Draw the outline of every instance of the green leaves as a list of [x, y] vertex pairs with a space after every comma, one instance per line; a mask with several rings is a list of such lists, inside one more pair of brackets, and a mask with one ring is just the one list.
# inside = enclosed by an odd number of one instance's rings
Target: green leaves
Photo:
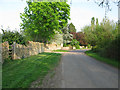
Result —
[[69, 33], [69, 30], [67, 25], [66, 27], [64, 27], [62, 31], [63, 33], [63, 41], [64, 45], [70, 44], [71, 40], [73, 39], [73, 35]]
[[72, 32], [76, 32], [75, 25], [74, 27], [73, 23], [70, 23], [68, 27], [69, 29], [70, 34]]
[[19, 44], [23, 44], [26, 45], [28, 40], [25, 36], [21, 35], [23, 34], [16, 31], [3, 30], [4, 32], [2, 35], [2, 42], [8, 41], [9, 45], [12, 45], [14, 41], [15, 42]]
[[[85, 38], [89, 44], [90, 44], [94, 47], [93, 48], [92, 47], [93, 51], [97, 52], [102, 55], [111, 58], [109, 57], [114, 58], [118, 59], [118, 54], [116, 53], [118, 49], [119, 51], [120, 49], [117, 48], [119, 47], [118, 42], [116, 44], [115, 42], [120, 39], [116, 39], [117, 36], [118, 38], [118, 31], [117, 33], [118, 29], [118, 24], [113, 22], [106, 18], [104, 18], [102, 22], [100, 24], [98, 23], [98, 19], [96, 19], [96, 25], [94, 25], [94, 29], [90, 27], [93, 27], [93, 25], [84, 27], [83, 32], [84, 30], [85, 36]], [[91, 22], [94, 22], [94, 18], [93, 21]]]
[[[21, 25], [21, 26], [23, 30], [27, 29], [29, 30], [25, 31], [26, 34], [30, 34], [32, 38], [32, 40], [37, 41], [45, 42], [55, 35], [54, 30], [58, 31], [59, 33], [60, 29], [62, 29], [67, 23], [67, 21], [70, 17], [69, 18], [70, 14], [69, 15], [70, 11], [69, 5], [65, 2], [27, 2], [28, 6], [26, 7], [25, 8], [24, 13], [20, 16], [23, 22]], [[38, 38], [35, 37], [38, 36]]]
[[72, 39], [71, 44], [71, 46], [75, 46], [77, 48], [75, 49], [80, 49], [79, 45], [79, 41], [75, 40], [77, 39]]

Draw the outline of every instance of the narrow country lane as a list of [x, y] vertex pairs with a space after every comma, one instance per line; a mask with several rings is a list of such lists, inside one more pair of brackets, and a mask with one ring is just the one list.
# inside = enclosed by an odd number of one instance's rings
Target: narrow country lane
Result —
[[62, 81], [61, 88], [118, 88], [118, 70], [115, 68], [106, 64], [96, 60], [84, 54], [84, 51], [86, 50], [74, 50], [76, 51], [67, 52], [69, 53], [64, 53], [62, 57], [62, 61], [61, 65], [62, 71], [61, 70], [62, 74]]

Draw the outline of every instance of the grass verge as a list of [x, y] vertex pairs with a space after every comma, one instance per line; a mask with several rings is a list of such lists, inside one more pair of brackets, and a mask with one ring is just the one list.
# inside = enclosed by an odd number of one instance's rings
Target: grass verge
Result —
[[69, 52], [69, 50], [53, 50], [53, 52]]
[[2, 69], [3, 67], [2, 72], [3, 76], [2, 77], [2, 87], [5, 88], [29, 88], [29, 87], [33, 81], [38, 80], [36, 79], [41, 78], [42, 81], [43, 79], [46, 75], [47, 75], [49, 71], [55, 68], [58, 64], [60, 60], [61, 56], [61, 54], [57, 53], [43, 53], [33, 56], [23, 59], [19, 60], [12, 60], [8, 62], [6, 62], [4, 63]]
[[117, 68], [118, 68], [118, 61], [113, 59], [105, 58], [107, 57], [102, 57], [98, 54], [93, 52], [91, 50], [89, 51], [84, 52], [89, 56], [90, 56], [96, 59], [97, 60], [104, 62]]

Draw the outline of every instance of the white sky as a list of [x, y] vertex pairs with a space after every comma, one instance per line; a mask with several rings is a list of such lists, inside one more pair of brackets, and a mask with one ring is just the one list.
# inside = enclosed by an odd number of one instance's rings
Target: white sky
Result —
[[[100, 23], [105, 16], [105, 9], [100, 7], [95, 3], [94, 4], [94, 0], [89, 0], [89, 2], [86, 0], [72, 0], [71, 11], [71, 15], [70, 13], [71, 21], [70, 19], [69, 23], [72, 22], [75, 26], [78, 32], [79, 31], [80, 31], [82, 27], [86, 26], [84, 25], [89, 25], [91, 21], [91, 18], [94, 17], [99, 19], [99, 21]], [[112, 11], [111, 11], [107, 13], [107, 17], [111, 20], [117, 21], [118, 19], [118, 9], [117, 5], [112, 3], [111, 5]]]
[[[91, 24], [90, 23], [90, 21], [93, 16], [94, 16], [94, 17], [99, 19], [99, 23], [102, 20], [105, 14], [104, 13], [104, 9], [100, 7], [98, 7], [98, 5], [93, 2], [94, 0], [89, 1], [85, 0], [72, 0], [72, 2], [70, 14], [71, 20], [70, 19], [69, 23], [72, 22], [75, 26], [78, 32], [79, 31], [80, 31], [83, 26]], [[20, 13], [24, 12], [24, 7], [28, 4], [26, 4], [25, 0], [0, 0], [0, 26], [2, 25], [5, 30], [8, 26], [9, 26], [11, 30], [15, 30], [15, 28], [19, 29], [20, 27], [19, 25], [21, 21], [20, 17]], [[112, 4], [111, 7], [112, 7], [112, 11], [107, 14], [110, 20], [118, 21], [116, 20], [118, 20], [118, 7], [114, 4]], [[69, 0], [67, 1], [69, 1], [68, 3], [71, 1]]]

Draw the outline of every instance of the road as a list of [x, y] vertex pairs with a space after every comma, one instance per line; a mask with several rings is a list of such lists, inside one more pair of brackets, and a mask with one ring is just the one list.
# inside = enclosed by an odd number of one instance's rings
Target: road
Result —
[[61, 88], [118, 88], [118, 70], [115, 68], [102, 62], [96, 60], [91, 57], [88, 56], [84, 54], [84, 51], [86, 50], [74, 50], [76, 51], [67, 52], [69, 53], [64, 53], [62, 57], [62, 66], [61, 64], [62, 72], [62, 81]]

